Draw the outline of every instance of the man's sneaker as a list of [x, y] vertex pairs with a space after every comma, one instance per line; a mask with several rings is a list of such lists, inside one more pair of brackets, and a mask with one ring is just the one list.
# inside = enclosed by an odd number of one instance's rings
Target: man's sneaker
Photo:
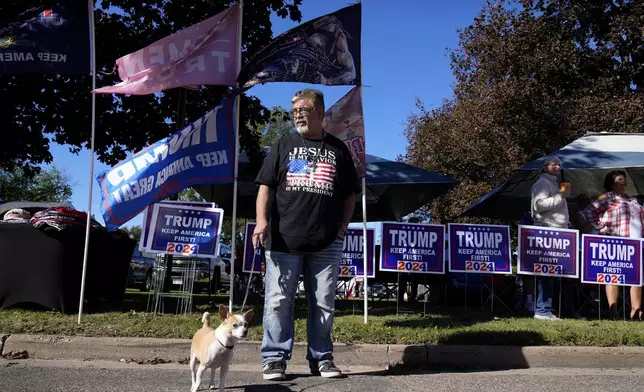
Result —
[[285, 380], [285, 373], [286, 367], [283, 362], [274, 362], [263, 365], [263, 380]]
[[534, 317], [536, 319], [540, 320], [557, 321], [561, 321], [561, 319], [553, 314], [549, 315], [539, 315], [535, 314]]
[[319, 376], [326, 378], [337, 378], [342, 377], [342, 373], [339, 368], [336, 367], [333, 362], [324, 362], [319, 365], [317, 369], [311, 367], [311, 371], [312, 375]]

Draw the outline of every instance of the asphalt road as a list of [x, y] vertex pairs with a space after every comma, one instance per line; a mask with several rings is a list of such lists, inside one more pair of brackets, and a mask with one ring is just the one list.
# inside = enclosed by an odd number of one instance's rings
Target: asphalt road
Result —
[[[233, 366], [227, 387], [227, 391], [255, 391], [276, 392], [305, 391], [309, 392], [362, 391], [380, 392], [385, 391], [407, 392], [412, 391], [486, 391], [503, 392], [516, 391], [520, 392], [535, 391], [639, 391], [644, 382], [644, 369], [549, 369], [545, 368], [503, 371], [446, 373], [430, 372], [408, 375], [389, 375], [375, 369], [352, 368], [347, 378], [331, 380], [306, 375], [304, 368], [288, 369], [292, 374], [288, 381], [276, 383], [262, 381], [259, 367]], [[190, 374], [187, 365], [168, 364], [160, 365], [139, 365], [114, 362], [25, 360], [21, 361], [0, 360], [0, 390], [7, 392], [73, 392], [80, 391], [103, 392], [143, 392], [190, 391]], [[200, 390], [207, 390], [205, 383]]]

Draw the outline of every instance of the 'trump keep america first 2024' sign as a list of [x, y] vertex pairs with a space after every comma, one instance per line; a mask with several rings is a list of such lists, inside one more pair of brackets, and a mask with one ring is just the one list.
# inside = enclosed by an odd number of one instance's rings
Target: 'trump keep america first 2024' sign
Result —
[[155, 204], [153, 209], [149, 235], [150, 239], [149, 250], [151, 252], [188, 256], [198, 256], [213, 257], [217, 255], [224, 210], [217, 208], [197, 207], [163, 204]]
[[[363, 229], [349, 229], [345, 237], [344, 242], [342, 257], [339, 274], [340, 277], [352, 277], [356, 276], [360, 277], [364, 276], [364, 254]], [[375, 275], [375, 229], [367, 229], [367, 276], [373, 278]]]
[[[150, 243], [149, 232], [150, 232], [149, 228], [151, 227], [152, 215], [154, 205], [146, 207], [143, 213], [143, 219], [141, 233], [141, 237], [139, 243], [139, 250], [142, 252], [149, 252]], [[197, 207], [216, 208], [216, 203], [204, 202], [178, 201], [170, 200], [163, 200], [155, 204], [165, 204], [186, 206]]]
[[439, 274], [445, 274], [444, 252], [445, 248], [445, 225], [398, 223], [387, 222], [382, 224], [382, 241], [380, 265], [380, 270], [385, 271]]
[[491, 225], [459, 224], [449, 223], [448, 227], [449, 237], [449, 272], [487, 273], [506, 274], [511, 273], [510, 242], [510, 231], [509, 226]]
[[255, 222], [246, 222], [245, 236], [244, 253], [243, 257], [242, 272], [247, 273], [253, 272], [254, 273], [265, 273], [265, 267], [259, 258], [255, 258], [255, 263], [253, 266], [253, 259], [255, 255], [255, 250], [253, 246], [252, 239], [252, 235], [254, 231], [256, 226]]
[[607, 284], [625, 286], [642, 286], [642, 267], [641, 263], [642, 241], [638, 239], [584, 234], [582, 238], [582, 283]]
[[519, 245], [518, 268], [518, 274], [551, 276], [577, 278], [579, 274], [578, 264], [579, 234], [577, 230], [551, 228], [547, 227], [519, 225]]
[[[339, 276], [342, 277], [364, 276], [364, 258], [363, 229], [349, 229], [344, 241], [342, 257], [340, 265]], [[249, 222], [246, 224], [245, 237], [244, 256], [242, 269], [244, 273], [249, 273], [252, 269], [254, 273], [265, 272], [265, 266], [256, 258], [255, 265], [253, 265], [253, 258], [255, 254], [255, 250], [252, 243], [252, 237], [255, 227], [255, 222]], [[368, 277], [375, 277], [375, 229], [367, 229], [367, 243]]]

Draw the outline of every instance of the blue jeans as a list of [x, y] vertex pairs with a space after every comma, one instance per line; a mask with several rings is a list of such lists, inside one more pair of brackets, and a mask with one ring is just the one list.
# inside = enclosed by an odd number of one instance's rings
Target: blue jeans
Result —
[[537, 295], [535, 307], [535, 315], [546, 316], [552, 315], [552, 302], [553, 292], [554, 278], [537, 276]]
[[265, 298], [263, 322], [264, 334], [260, 352], [263, 364], [288, 361], [291, 357], [294, 341], [294, 300], [301, 271], [304, 277], [304, 286], [308, 303], [307, 334], [308, 345], [307, 358], [312, 366], [317, 367], [320, 363], [333, 361], [333, 346], [331, 335], [335, 310], [335, 296], [343, 243], [343, 239], [336, 239], [331, 245], [318, 252], [299, 255], [270, 251], [266, 251]]

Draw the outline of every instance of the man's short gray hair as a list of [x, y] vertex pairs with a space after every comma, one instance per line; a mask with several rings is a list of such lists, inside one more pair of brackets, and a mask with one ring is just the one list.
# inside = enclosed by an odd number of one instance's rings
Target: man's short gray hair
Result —
[[325, 110], [324, 98], [324, 94], [320, 90], [308, 88], [296, 92], [294, 96], [291, 100], [292, 104], [302, 99], [308, 99], [312, 100], [314, 105], [317, 109], [321, 109], [323, 113]]

